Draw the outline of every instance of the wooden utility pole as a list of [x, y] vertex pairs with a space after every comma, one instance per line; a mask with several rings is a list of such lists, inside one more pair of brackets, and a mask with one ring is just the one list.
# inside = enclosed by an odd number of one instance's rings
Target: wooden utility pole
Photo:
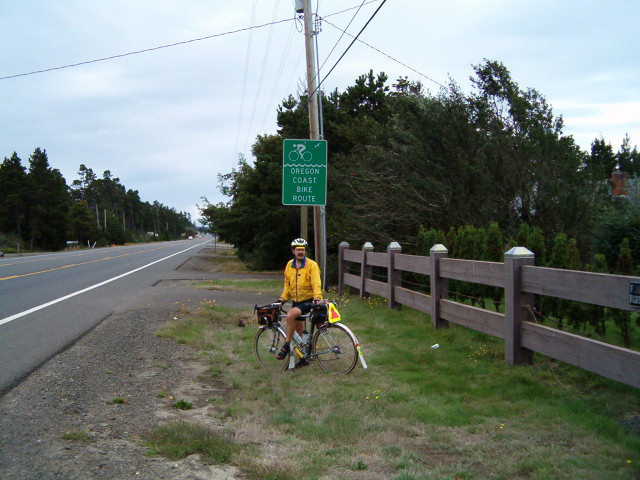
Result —
[[[307, 81], [310, 139], [315, 140], [320, 139], [320, 129], [318, 109], [318, 97], [315, 52], [313, 38], [314, 34], [313, 25], [313, 19], [309, 0], [302, 0], [303, 4], [304, 19]], [[314, 249], [316, 262], [322, 267], [324, 263], [323, 240], [323, 225], [320, 206], [313, 206], [314, 220]]]

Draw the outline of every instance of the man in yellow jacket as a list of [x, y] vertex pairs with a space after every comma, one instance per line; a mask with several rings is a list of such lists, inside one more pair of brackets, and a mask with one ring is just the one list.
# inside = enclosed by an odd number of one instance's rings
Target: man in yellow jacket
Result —
[[284, 289], [277, 302], [284, 303], [292, 298], [293, 307], [288, 311], [286, 321], [286, 333], [285, 342], [280, 352], [276, 355], [277, 359], [284, 359], [290, 351], [290, 342], [296, 330], [302, 335], [304, 323], [297, 321], [300, 315], [309, 313], [315, 302], [322, 301], [322, 291], [320, 269], [316, 262], [306, 257], [307, 241], [301, 238], [297, 238], [291, 244], [294, 259], [288, 262], [284, 272]]

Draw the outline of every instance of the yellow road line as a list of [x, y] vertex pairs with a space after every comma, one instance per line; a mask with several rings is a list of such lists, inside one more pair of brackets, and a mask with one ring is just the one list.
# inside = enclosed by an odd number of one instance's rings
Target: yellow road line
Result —
[[16, 275], [4, 277], [0, 277], [0, 281], [2, 281], [45, 273], [68, 268], [99, 262], [128, 256], [143, 253], [145, 253], [164, 248], [168, 248], [168, 245], [163, 247], [158, 247], [151, 249], [135, 252], [131, 252], [120, 255], [112, 256], [80, 263], [71, 264], [45, 270], [23, 274]]
[[[20, 265], [38, 262], [53, 261], [59, 260], [62, 256], [62, 254], [55, 254], [54, 252], [53, 256], [50, 254], [45, 254], [43, 258], [39, 255], [27, 260], [25, 257], [20, 257], [20, 261], [13, 261], [6, 259], [9, 263], [1, 263], [0, 268], [17, 265]], [[101, 251], [99, 248], [95, 250], [83, 250], [76, 252], [68, 252], [64, 258], [77, 257], [89, 255]], [[169, 245], [161, 247], [155, 247], [156, 249], [163, 248], [169, 248]], [[116, 247], [118, 250], [124, 247]]]

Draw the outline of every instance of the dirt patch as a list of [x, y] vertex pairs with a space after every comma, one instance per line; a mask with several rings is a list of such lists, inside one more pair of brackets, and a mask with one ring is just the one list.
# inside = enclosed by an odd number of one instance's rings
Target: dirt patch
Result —
[[[3, 396], [0, 405], [0, 477], [5, 480], [62, 479], [110, 479], [119, 478], [154, 479], [239, 479], [235, 467], [204, 465], [195, 455], [179, 462], [151, 456], [143, 440], [145, 433], [167, 421], [176, 419], [191, 420], [215, 428], [223, 427], [212, 404], [225, 405], [227, 391], [225, 386], [206, 379], [203, 366], [197, 362], [191, 349], [154, 335], [160, 326], [173, 317], [173, 312], [148, 310], [121, 313], [108, 318], [75, 345], [40, 368], [21, 384]], [[195, 407], [185, 412], [172, 406], [178, 399], [190, 402]]]

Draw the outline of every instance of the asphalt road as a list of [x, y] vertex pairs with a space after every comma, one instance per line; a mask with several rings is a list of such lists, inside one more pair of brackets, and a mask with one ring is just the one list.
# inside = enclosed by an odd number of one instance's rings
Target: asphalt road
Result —
[[126, 303], [140, 291], [155, 284], [198, 252], [210, 240], [199, 239], [90, 250], [86, 250], [18, 257], [7, 257], [0, 259], [0, 393], [10, 388], [39, 365], [67, 347], [117, 309], [118, 305]]

